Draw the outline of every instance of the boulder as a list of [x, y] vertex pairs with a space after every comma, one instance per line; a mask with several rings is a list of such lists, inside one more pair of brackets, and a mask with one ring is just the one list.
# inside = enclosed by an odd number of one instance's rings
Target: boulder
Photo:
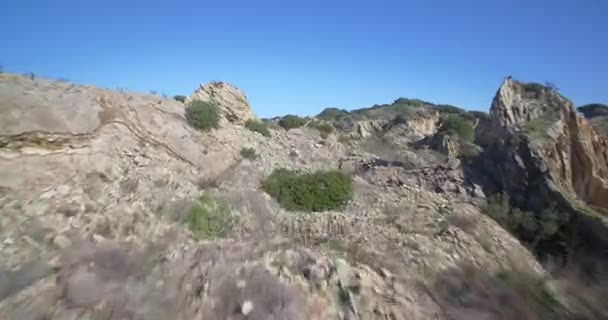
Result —
[[233, 123], [239, 124], [243, 124], [248, 120], [257, 118], [252, 111], [245, 95], [241, 90], [227, 83], [221, 82], [212, 82], [205, 85], [201, 85], [191, 96], [186, 99], [186, 104], [197, 100], [209, 102], [216, 104], [218, 107], [222, 116], [227, 120]]

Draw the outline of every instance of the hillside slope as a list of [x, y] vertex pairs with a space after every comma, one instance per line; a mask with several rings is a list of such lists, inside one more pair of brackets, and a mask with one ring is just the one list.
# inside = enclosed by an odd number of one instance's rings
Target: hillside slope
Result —
[[[482, 211], [486, 201], [480, 186], [468, 181], [463, 165], [447, 153], [414, 144], [441, 131], [440, 115], [431, 109], [391, 125], [381, 132], [347, 141], [338, 140], [352, 130], [344, 129], [323, 138], [314, 128], [272, 129], [267, 137], [242, 125], [254, 117], [243, 92], [226, 83], [213, 83], [199, 87], [187, 101], [204, 100], [217, 104], [221, 117], [219, 129], [206, 132], [193, 129], [185, 119], [185, 104], [155, 95], [142, 95], [0, 73], [0, 318], [7, 319], [349, 319], [469, 319], [482, 311], [455, 305], [437, 284], [456, 284], [445, 279], [464, 264], [489, 272], [514, 270], [539, 275], [546, 274], [533, 255], [515, 238]], [[340, 170], [352, 176], [353, 197], [344, 207], [323, 212], [288, 212], [261, 189], [261, 182], [279, 167], [304, 172]], [[204, 194], [227, 208], [219, 236], [201, 238], [190, 230], [188, 220], [191, 209]], [[389, 142], [395, 158], [387, 160], [378, 141]], [[256, 157], [243, 157], [242, 149], [253, 148]], [[489, 309], [483, 312], [498, 319], [500, 312]]]

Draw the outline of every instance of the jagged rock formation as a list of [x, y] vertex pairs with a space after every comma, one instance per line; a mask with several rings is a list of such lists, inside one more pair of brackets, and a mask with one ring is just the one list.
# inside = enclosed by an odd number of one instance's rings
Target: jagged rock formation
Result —
[[222, 82], [213, 82], [205, 85], [201, 85], [186, 101], [187, 104], [192, 101], [197, 100], [212, 102], [218, 105], [221, 113], [228, 121], [239, 124], [243, 124], [246, 120], [256, 119], [256, 115], [252, 112], [245, 95], [241, 90], [229, 84]]
[[546, 173], [551, 181], [550, 185], [558, 191], [575, 195], [579, 199], [602, 212], [608, 209], [608, 139], [598, 134], [586, 120], [576, 112], [571, 102], [552, 89], [531, 84], [526, 84], [508, 79], [501, 86], [494, 100], [491, 110], [494, 123], [511, 135], [517, 132], [522, 132], [526, 135], [531, 156], [545, 163], [539, 170]]
[[354, 124], [354, 130], [350, 134], [351, 136], [356, 137], [368, 138], [383, 132], [385, 127], [390, 123], [385, 120], [367, 120], [365, 121], [359, 121]]
[[390, 134], [390, 131], [397, 126], [402, 126], [400, 132], [405, 132], [409, 135], [417, 137], [422, 137], [431, 135], [437, 132], [439, 120], [439, 112], [428, 112], [428, 114], [421, 115], [403, 116], [391, 119], [362, 120], [354, 121], [351, 128], [345, 129], [352, 138], [368, 138], [380, 135]]
[[514, 206], [534, 212], [537, 216], [548, 210], [554, 213], [561, 212], [569, 217], [560, 221], [559, 230], [553, 237], [542, 242], [538, 254], [558, 256], [572, 264], [592, 256], [593, 264], [601, 266], [607, 258], [605, 249], [608, 244], [608, 201], [608, 139], [596, 132], [590, 123], [574, 109], [573, 104], [553, 89], [536, 84], [529, 84], [507, 79], [496, 93], [491, 110], [491, 118], [481, 122], [477, 128], [476, 140], [485, 150], [466, 171], [469, 178], [484, 186], [486, 194], [503, 192], [509, 195]]
[[397, 135], [405, 133], [410, 137], [420, 138], [437, 132], [440, 117], [440, 113], [429, 106], [423, 105], [414, 105], [414, 106], [399, 104], [402, 102], [396, 102], [392, 105], [375, 107], [364, 109], [355, 110], [351, 113], [341, 110], [332, 112], [325, 110], [318, 115], [317, 117], [330, 122], [344, 134], [354, 138], [367, 138], [386, 135]]

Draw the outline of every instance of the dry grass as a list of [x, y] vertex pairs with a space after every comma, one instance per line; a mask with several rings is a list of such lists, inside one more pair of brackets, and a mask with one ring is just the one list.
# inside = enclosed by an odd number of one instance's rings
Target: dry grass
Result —
[[[302, 308], [303, 304], [294, 290], [281, 283], [276, 276], [272, 275], [265, 269], [261, 267], [256, 267], [239, 275], [229, 275], [219, 281], [219, 285], [210, 292], [216, 298], [218, 303], [206, 310], [205, 319], [237, 319], [258, 320], [275, 319], [296, 320], [304, 318]], [[246, 313], [245, 304], [252, 306], [252, 310]]]
[[477, 227], [478, 221], [475, 217], [468, 215], [449, 214], [446, 219], [450, 226], [454, 226], [457, 227], [465, 232], [470, 233]]
[[349, 263], [353, 265], [363, 264], [368, 266], [373, 269], [378, 270], [380, 266], [380, 261], [378, 261], [378, 257], [365, 246], [365, 244], [357, 242], [349, 242], [346, 246], [346, 258]]
[[581, 278], [570, 272], [567, 277], [560, 277], [559, 281], [543, 278], [535, 274], [517, 271], [505, 271], [493, 274], [470, 265], [465, 265], [447, 271], [439, 276], [431, 290], [432, 295], [450, 319], [458, 320], [481, 319], [517, 319], [528, 320], [545, 319], [550, 320], [569, 319], [606, 319], [608, 315], [608, 309], [602, 301], [608, 292], [608, 287], [604, 285], [581, 282]]
[[[74, 245], [61, 256], [62, 265], [57, 271], [57, 288], [44, 293], [37, 293], [29, 298], [20, 298], [18, 304], [9, 309], [3, 308], [1, 314], [9, 319], [63, 319], [66, 311], [89, 315], [91, 319], [114, 319], [151, 320], [174, 319], [178, 320], [193, 319], [240, 319], [257, 320], [274, 319], [297, 320], [304, 319], [305, 305], [298, 292], [282, 282], [262, 266], [243, 263], [261, 258], [265, 250], [256, 242], [243, 242], [238, 244], [221, 246], [215, 245], [201, 246], [178, 253], [171, 248], [172, 238], [166, 238], [139, 248], [131, 244], [104, 240], [98, 243], [74, 240]], [[0, 274], [0, 299], [28, 286], [38, 279], [49, 275], [48, 267], [41, 275], [37, 268], [46, 264], [37, 261], [32, 269], [23, 269], [21, 273]], [[168, 252], [174, 252], [170, 261], [166, 259]]]
[[550, 319], [566, 319], [561, 316], [565, 311], [553, 295], [545, 286], [543, 280], [521, 273], [505, 273], [501, 275], [494, 275], [469, 265], [447, 271], [439, 277], [433, 288], [433, 295], [450, 319], [519, 319], [523, 320]]

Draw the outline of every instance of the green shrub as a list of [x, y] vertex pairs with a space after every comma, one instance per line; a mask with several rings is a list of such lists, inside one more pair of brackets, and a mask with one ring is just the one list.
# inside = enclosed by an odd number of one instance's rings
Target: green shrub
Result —
[[276, 169], [262, 184], [262, 188], [272, 197], [278, 201], [281, 206], [288, 210], [296, 211], [295, 210], [311, 212], [316, 212], [330, 210], [338, 208], [346, 203], [352, 196], [352, 184], [351, 177], [340, 171], [321, 171], [310, 174], [298, 174], [292, 171], [285, 169]]
[[478, 148], [475, 144], [467, 142], [468, 143], [463, 143], [461, 146], [460, 154], [460, 158], [466, 162], [470, 162], [478, 156], [479, 156], [480, 152]]
[[279, 120], [279, 125], [287, 130], [300, 127], [306, 123], [305, 119], [296, 115], [286, 115]]
[[187, 97], [183, 95], [176, 95], [172, 98], [175, 100], [183, 103], [186, 101]]
[[327, 108], [317, 115], [317, 118], [319, 118], [327, 121], [336, 120], [349, 116], [349, 112], [345, 110], [336, 108]]
[[533, 213], [523, 211], [517, 208], [512, 208], [510, 204], [510, 197], [506, 194], [496, 194], [488, 197], [485, 209], [486, 214], [508, 230], [515, 233], [521, 226], [523, 230], [531, 231], [535, 231], [535, 221], [529, 220]]
[[560, 221], [560, 216], [558, 212], [553, 208], [548, 208], [541, 212], [540, 214], [538, 223], [539, 227], [540, 235], [543, 238], [547, 238], [552, 236], [558, 233], [560, 226], [563, 221]]
[[270, 136], [270, 132], [268, 128], [268, 125], [264, 122], [252, 119], [245, 121], [245, 127], [250, 130], [261, 134], [266, 137]]
[[467, 112], [465, 110], [452, 105], [445, 104], [441, 104], [439, 105], [435, 105], [433, 108], [438, 111], [443, 113], [450, 114], [462, 115]]
[[601, 116], [608, 116], [608, 105], [597, 103], [592, 103], [594, 104], [589, 104], [581, 106], [577, 108], [578, 112], [581, 112], [587, 118], [591, 118]]
[[470, 121], [476, 121], [477, 119], [482, 120], [489, 120], [490, 117], [488, 113], [481, 111], [472, 110], [468, 111], [462, 116], [466, 119]]
[[540, 117], [529, 121], [525, 123], [523, 129], [526, 134], [533, 139], [537, 141], [544, 141], [550, 137], [548, 131], [553, 124], [558, 120], [557, 115], [552, 113], [548, 113]]
[[188, 217], [188, 224], [190, 229], [197, 237], [204, 238], [213, 238], [225, 235], [229, 227], [229, 214], [228, 209], [207, 195], [202, 195], [190, 209]]
[[240, 152], [240, 155], [244, 158], [251, 160], [253, 160], [257, 159], [258, 156], [254, 148], [242, 148]]
[[211, 103], [197, 100], [192, 102], [186, 109], [186, 118], [189, 124], [194, 127], [201, 130], [207, 131], [219, 127], [219, 121], [220, 117], [219, 112], [217, 106]]
[[462, 116], [454, 114], [450, 114], [444, 118], [442, 125], [442, 131], [447, 132], [452, 132], [456, 134], [466, 142], [474, 142], [474, 129]]
[[525, 91], [530, 92], [539, 93], [546, 89], [547, 89], [547, 87], [539, 83], [531, 82], [527, 83], [522, 83], [522, 87], [523, 87]]
[[308, 127], [318, 130], [320, 133], [322, 138], [325, 139], [332, 133], [336, 130], [334, 128], [331, 124], [322, 122], [309, 122]]
[[536, 215], [534, 213], [511, 207], [509, 196], [505, 194], [499, 194], [488, 197], [485, 209], [486, 214], [495, 220], [511, 233], [521, 236], [533, 242], [552, 237], [558, 234], [561, 226], [569, 221], [567, 214], [561, 213], [553, 208], [548, 208]]

